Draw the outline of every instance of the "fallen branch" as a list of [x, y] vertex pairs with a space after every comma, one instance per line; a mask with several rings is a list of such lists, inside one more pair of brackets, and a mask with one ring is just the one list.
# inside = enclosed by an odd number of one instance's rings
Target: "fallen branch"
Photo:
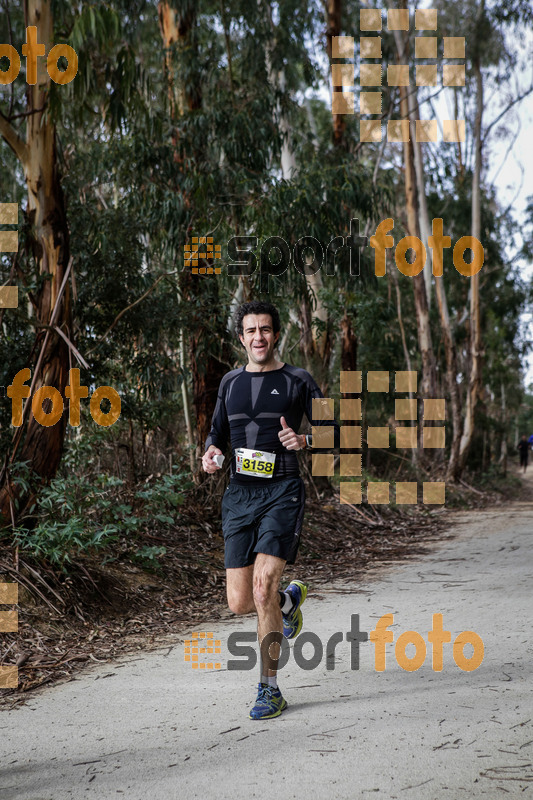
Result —
[[26, 562], [20, 559], [20, 563], [30, 571], [30, 573], [36, 577], [57, 599], [62, 605], [65, 605], [65, 602], [61, 596], [55, 592], [55, 590], [43, 579], [41, 575]]
[[476, 489], [468, 484], [463, 480], [459, 478], [459, 481], [464, 487], [480, 496], [484, 496], [484, 493]]
[[4, 570], [8, 573], [15, 576], [17, 582], [22, 583], [28, 588], [30, 592], [34, 592], [44, 601], [47, 606], [53, 610], [61, 617], [61, 613], [59, 610], [30, 580], [5, 562], [1, 561], [0, 564], [0, 570]]
[[[366, 521], [370, 526], [377, 527], [380, 523], [375, 522], [365, 515], [360, 509], [353, 505], [349, 503], [344, 502], [343, 505], [346, 505], [354, 511]], [[340, 494], [339, 497], [339, 503], [340, 501]]]

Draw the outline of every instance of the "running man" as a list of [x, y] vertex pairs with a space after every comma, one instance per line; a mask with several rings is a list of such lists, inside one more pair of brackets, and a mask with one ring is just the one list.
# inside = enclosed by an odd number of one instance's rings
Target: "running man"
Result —
[[524, 466], [523, 467], [523, 471], [525, 475], [528, 463], [528, 452], [530, 448], [530, 444], [525, 434], [523, 434], [517, 446], [520, 452], [520, 467]]
[[217, 401], [202, 463], [206, 473], [214, 473], [221, 465], [220, 458], [230, 441], [232, 450], [231, 477], [222, 501], [222, 527], [224, 537], [228, 606], [236, 614], [257, 613], [261, 671], [256, 702], [249, 715], [250, 719], [264, 719], [279, 716], [287, 704], [277, 685], [277, 667], [282, 637], [293, 638], [301, 631], [303, 620], [301, 607], [307, 596], [307, 585], [295, 579], [282, 591], [278, 590], [285, 563], [294, 564], [298, 548], [304, 511], [305, 493], [303, 481], [300, 477], [296, 451], [312, 446], [311, 436], [298, 433], [304, 413], [311, 424], [334, 426], [335, 447], [339, 440], [339, 428], [335, 421], [312, 419], [312, 400], [324, 396], [308, 371], [280, 362], [274, 352], [280, 333], [280, 322], [278, 310], [271, 303], [255, 301], [240, 306], [235, 317], [235, 330], [248, 356], [247, 364], [226, 374], [220, 384]]

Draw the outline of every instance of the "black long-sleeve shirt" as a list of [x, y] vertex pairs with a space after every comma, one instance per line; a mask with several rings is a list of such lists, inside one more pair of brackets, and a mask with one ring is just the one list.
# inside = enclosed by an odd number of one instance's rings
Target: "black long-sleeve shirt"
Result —
[[[266, 480], [275, 482], [300, 475], [295, 451], [289, 451], [281, 443], [278, 436], [281, 426], [280, 419], [283, 415], [288, 426], [298, 433], [304, 414], [313, 426], [334, 426], [334, 446], [339, 447], [340, 431], [336, 420], [313, 419], [313, 399], [323, 398], [323, 394], [311, 375], [304, 369], [285, 364], [280, 369], [262, 372], [249, 372], [243, 366], [225, 375], [220, 385], [210, 433], [206, 442], [206, 451], [212, 443], [223, 452], [230, 443], [232, 448], [231, 483], [243, 485], [265, 485]], [[272, 479], [267, 479], [236, 473], [234, 451], [238, 448], [255, 449], [277, 454]], [[313, 449], [319, 448], [323, 452], [324, 445], [315, 437]]]

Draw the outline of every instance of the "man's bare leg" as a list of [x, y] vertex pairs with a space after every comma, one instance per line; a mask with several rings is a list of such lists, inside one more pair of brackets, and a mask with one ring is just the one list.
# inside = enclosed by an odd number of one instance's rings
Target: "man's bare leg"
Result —
[[227, 595], [228, 605], [231, 611], [237, 614], [246, 614], [256, 610], [253, 595], [253, 580], [254, 564], [241, 568], [228, 568], [226, 571]]
[[[258, 618], [258, 639], [260, 644], [261, 676], [272, 677], [276, 676], [281, 642], [283, 634], [282, 615], [280, 604], [279, 585], [286, 561], [278, 557], [259, 553], [254, 564], [253, 575], [253, 598]], [[263, 640], [270, 632], [280, 636], [270, 636], [263, 646]]]
[[277, 670], [283, 634], [283, 620], [280, 602], [284, 600], [278, 589], [281, 576], [286, 563], [284, 559], [259, 553], [253, 565], [242, 568], [231, 568], [226, 570], [228, 604], [233, 613], [242, 614], [256, 612], [258, 620], [258, 635], [260, 655], [260, 685], [257, 700], [249, 715], [251, 719], [262, 719], [278, 716], [287, 705], [277, 686]]

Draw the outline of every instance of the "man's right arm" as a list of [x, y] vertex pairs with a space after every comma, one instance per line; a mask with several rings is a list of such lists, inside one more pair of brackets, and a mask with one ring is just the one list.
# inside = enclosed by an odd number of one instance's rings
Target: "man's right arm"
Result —
[[206, 449], [202, 459], [203, 470], [210, 474], [214, 473], [220, 468], [212, 458], [216, 455], [223, 455], [223, 450], [227, 447], [230, 436], [229, 422], [225, 404], [225, 381], [223, 380], [219, 388], [216, 405], [213, 415], [210, 432], [206, 441]]

